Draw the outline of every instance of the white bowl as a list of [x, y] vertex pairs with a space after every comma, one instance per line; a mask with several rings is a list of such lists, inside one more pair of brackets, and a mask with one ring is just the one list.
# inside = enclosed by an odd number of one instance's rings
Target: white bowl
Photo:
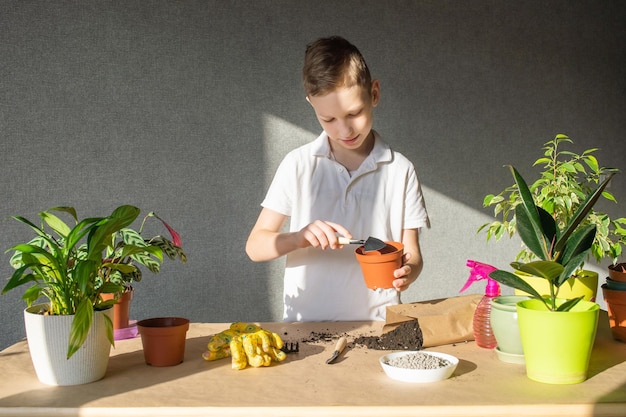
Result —
[[[386, 374], [392, 379], [404, 382], [423, 383], [440, 381], [449, 378], [453, 373], [459, 362], [458, 358], [444, 353], [425, 351], [404, 351], [387, 354], [379, 358], [379, 361]], [[422, 355], [429, 355], [449, 361], [449, 365], [440, 367], [433, 369], [414, 369], [392, 366], [388, 362], [402, 356], [413, 355], [417, 354]]]

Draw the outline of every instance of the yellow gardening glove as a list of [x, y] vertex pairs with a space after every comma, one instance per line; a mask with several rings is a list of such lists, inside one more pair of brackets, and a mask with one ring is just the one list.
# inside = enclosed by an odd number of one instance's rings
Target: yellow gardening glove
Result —
[[213, 336], [208, 344], [208, 350], [202, 354], [203, 358], [210, 361], [232, 356], [232, 369], [243, 369], [249, 364], [254, 367], [269, 366], [273, 360], [277, 362], [284, 360], [287, 354], [280, 350], [284, 344], [282, 340], [278, 334], [263, 329], [257, 325], [240, 322], [236, 322], [231, 324], [229, 329], [223, 331]]
[[283, 342], [278, 334], [261, 329], [256, 332], [242, 335], [244, 351], [248, 359], [248, 363], [254, 367], [269, 366], [272, 360], [281, 361], [286, 358], [286, 354], [280, 350], [283, 346]]

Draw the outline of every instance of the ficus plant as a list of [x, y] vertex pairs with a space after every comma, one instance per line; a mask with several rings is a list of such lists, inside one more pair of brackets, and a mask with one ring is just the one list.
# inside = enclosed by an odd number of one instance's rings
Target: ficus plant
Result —
[[549, 282], [550, 294], [545, 298], [521, 277], [508, 271], [498, 270], [491, 272], [489, 276], [500, 283], [527, 293], [532, 297], [541, 300], [550, 311], [568, 311], [581, 300], [582, 296], [561, 303], [557, 302], [559, 289], [582, 265], [594, 242], [597, 225], [585, 223], [591, 210], [615, 173], [611, 173], [588, 195], [583, 197], [580, 204], [569, 221], [562, 227], [549, 212], [537, 204], [526, 182], [516, 169], [510, 166], [521, 200], [515, 208], [516, 230], [525, 245], [539, 260], [524, 263], [515, 261], [510, 265], [516, 270], [545, 279]]
[[[586, 196], [605, 178], [619, 170], [601, 166], [594, 154], [598, 148], [587, 149], [580, 154], [562, 149], [563, 145], [574, 143], [567, 135], [559, 134], [553, 139], [543, 145], [543, 155], [534, 162], [533, 166], [541, 166], [542, 170], [538, 179], [529, 185], [529, 189], [537, 205], [549, 213], [555, 220], [561, 229], [571, 220]], [[622, 249], [626, 242], [626, 217], [611, 220], [608, 214], [591, 209], [581, 225], [596, 224], [596, 234], [589, 254], [599, 262], [604, 258], [610, 258], [614, 264], [622, 253]], [[483, 203], [483, 207], [492, 207], [497, 220], [481, 225], [477, 232], [486, 231], [487, 242], [493, 238], [496, 242], [506, 235], [512, 237], [516, 232], [517, 219], [515, 210], [522, 200], [517, 184], [513, 184], [497, 194], [486, 194]], [[536, 259], [533, 251], [524, 245], [516, 257], [516, 261], [527, 262]], [[600, 196], [606, 200], [616, 202], [614, 195], [605, 189]]]
[[[92, 324], [94, 311], [109, 309], [116, 300], [102, 300], [101, 293], [117, 293], [124, 290], [124, 283], [114, 278], [122, 274], [133, 274], [137, 269], [136, 265], [121, 260], [133, 259], [144, 265], [158, 265], [163, 259], [162, 250], [157, 244], [147, 243], [142, 239], [132, 242], [115, 243], [118, 235], [127, 230], [139, 215], [140, 210], [134, 206], [122, 205], [114, 210], [109, 216], [79, 219], [74, 207], [55, 207], [39, 213], [42, 222], [38, 225], [21, 216], [13, 216], [14, 219], [29, 226], [36, 234], [30, 241], [13, 246], [6, 252], [15, 251], [9, 262], [15, 270], [2, 291], [3, 294], [20, 286], [29, 285], [22, 296], [29, 307], [42, 298], [48, 300], [41, 314], [58, 315], [74, 315], [69, 338], [67, 355], [69, 359], [84, 343]], [[113, 325], [109, 317], [105, 316], [108, 340], [114, 345]], [[56, 214], [66, 214], [73, 222], [65, 222]]]

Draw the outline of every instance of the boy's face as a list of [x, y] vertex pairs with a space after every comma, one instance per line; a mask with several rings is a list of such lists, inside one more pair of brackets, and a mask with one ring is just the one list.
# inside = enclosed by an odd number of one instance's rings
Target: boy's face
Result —
[[368, 147], [371, 142], [369, 138], [373, 122], [373, 108], [378, 104], [380, 93], [379, 80], [373, 80], [371, 93], [358, 86], [340, 88], [328, 94], [320, 96], [309, 96], [307, 99], [315, 111], [318, 120], [324, 130], [328, 135], [332, 143], [345, 149], [357, 151], [364, 147]]

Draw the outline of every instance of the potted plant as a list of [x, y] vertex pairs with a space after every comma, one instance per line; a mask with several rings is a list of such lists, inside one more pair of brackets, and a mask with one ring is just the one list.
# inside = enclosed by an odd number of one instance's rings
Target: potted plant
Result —
[[[179, 258], [183, 264], [187, 259], [182, 247], [181, 237], [177, 232], [154, 212], [150, 212], [146, 215], [137, 231], [131, 228], [124, 228], [115, 233], [107, 246], [105, 257], [105, 261], [101, 267], [99, 275], [102, 282], [109, 281], [117, 285], [113, 287], [108, 287], [117, 291], [111, 294], [109, 289], [101, 294], [104, 300], [112, 299], [116, 301], [113, 314], [113, 323], [116, 339], [128, 337], [128, 333], [124, 330], [129, 328], [129, 319], [130, 303], [132, 299], [134, 290], [133, 283], [141, 281], [143, 275], [141, 269], [135, 266], [142, 265], [154, 274], [159, 273], [161, 263], [164, 258], [160, 255], [156, 255], [146, 249], [157, 246], [169, 259]], [[150, 218], [157, 218], [165, 227], [171, 236], [171, 240], [161, 235], [156, 235], [149, 238], [142, 237], [146, 221]]]
[[[101, 293], [108, 292], [114, 293], [122, 290], [122, 285], [112, 281], [113, 271], [129, 272], [137, 267], [132, 265], [109, 261], [107, 253], [116, 234], [133, 223], [141, 211], [136, 207], [125, 205], [116, 208], [109, 216], [79, 219], [73, 207], [55, 207], [39, 213], [42, 224], [38, 225], [20, 216], [13, 216], [16, 220], [27, 225], [35, 232], [35, 236], [27, 242], [18, 244], [9, 249], [15, 251], [10, 261], [15, 270], [3, 289], [2, 294], [21, 286], [29, 285], [22, 297], [28, 306], [25, 310], [26, 333], [33, 363], [38, 377], [42, 382], [52, 385], [72, 385], [90, 382], [103, 377], [107, 367], [110, 347], [114, 343], [111, 310], [114, 301], [101, 299]], [[162, 259], [162, 249], [155, 245], [124, 244], [122, 255], [148, 256], [157, 259]], [[58, 213], [69, 215], [73, 221], [69, 225], [58, 217]], [[35, 332], [53, 326], [40, 335]], [[42, 298], [48, 302], [36, 304]], [[52, 340], [57, 335], [61, 340]]]
[[584, 197], [572, 217], [564, 227], [560, 226], [557, 219], [536, 203], [532, 192], [523, 178], [514, 167], [510, 167], [521, 199], [520, 203], [515, 207], [516, 231], [528, 249], [539, 259], [525, 263], [515, 262], [510, 264], [515, 270], [534, 275], [546, 281], [549, 288], [549, 295], [541, 294], [521, 277], [508, 271], [496, 270], [488, 275], [496, 281], [529, 294], [531, 299], [519, 302], [517, 306], [519, 326], [528, 377], [539, 382], [565, 384], [578, 383], [585, 380], [596, 331], [599, 307], [596, 303], [584, 300], [582, 296], [566, 300], [558, 297], [560, 288], [582, 265], [593, 245], [596, 233], [597, 225], [586, 221], [593, 206], [600, 197], [614, 173], [610, 173], [588, 196]]
[[[550, 214], [559, 228], [564, 228], [572, 219], [585, 198], [603, 179], [618, 171], [618, 169], [602, 167], [594, 155], [596, 148], [588, 149], [579, 154], [570, 151], [560, 150], [560, 146], [566, 143], [573, 143], [571, 139], [565, 135], [559, 134], [552, 140], [544, 144], [544, 153], [532, 166], [543, 166], [540, 177], [530, 185], [529, 191], [537, 205]], [[596, 233], [589, 253], [598, 261], [604, 258], [609, 258], [615, 263], [622, 252], [622, 248], [626, 241], [626, 218], [611, 219], [607, 214], [591, 209], [586, 217], [580, 221], [582, 226], [596, 225]], [[483, 206], [494, 208], [494, 215], [499, 219], [482, 225], [477, 231], [486, 231], [487, 242], [492, 238], [497, 241], [507, 234], [511, 238], [517, 231], [516, 207], [523, 202], [518, 186], [514, 184], [496, 195], [490, 194], [484, 198]], [[562, 293], [568, 292], [572, 298], [584, 293], [587, 300], [595, 300], [598, 278], [596, 273], [579, 268], [575, 277], [562, 287]], [[522, 246], [515, 261], [528, 262], [536, 258], [532, 250], [526, 244]], [[544, 283], [542, 279], [527, 276], [528, 281], [545, 294], [548, 288], [544, 285], [541, 289], [536, 287]], [[603, 198], [615, 202], [614, 196], [605, 189], [601, 194]]]

